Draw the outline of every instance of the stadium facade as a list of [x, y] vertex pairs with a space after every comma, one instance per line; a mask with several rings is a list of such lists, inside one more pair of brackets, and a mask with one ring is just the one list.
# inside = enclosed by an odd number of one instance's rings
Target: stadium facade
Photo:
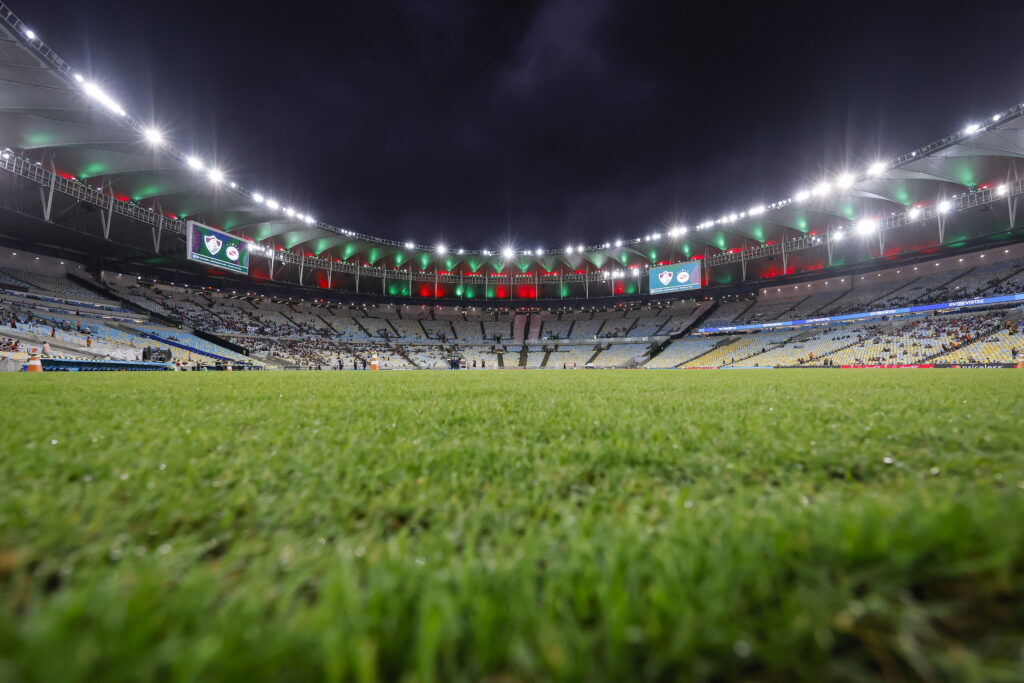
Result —
[[[793, 196], [771, 201], [751, 198], [750, 206], [728, 207], [700, 222], [594, 244], [552, 245], [543, 250], [499, 243], [475, 245], [424, 245], [384, 239], [316, 219], [317, 207], [292, 205], [270, 187], [244, 188], [209, 163], [214, 152], [187, 154], [120, 107], [117, 82], [101, 83], [70, 65], [4, 5], [0, 4], [4, 90], [0, 97], [0, 206], [3, 238], [10, 245], [52, 247], [87, 264], [194, 274], [218, 282], [284, 285], [387, 299], [458, 300], [479, 304], [626, 297], [649, 294], [648, 269], [662, 265], [698, 261], [704, 293], [754, 291], [763, 284], [796, 282], [825, 273], [854, 272], [1016, 241], [1022, 238], [1016, 208], [1024, 187], [1016, 163], [1024, 148], [1024, 105], [1015, 105], [897, 158], [876, 161], [861, 169], [839, 169], [813, 186], [794, 189]], [[223, 269], [185, 264], [190, 220], [230, 234], [248, 244], [248, 278], [227, 277]]]

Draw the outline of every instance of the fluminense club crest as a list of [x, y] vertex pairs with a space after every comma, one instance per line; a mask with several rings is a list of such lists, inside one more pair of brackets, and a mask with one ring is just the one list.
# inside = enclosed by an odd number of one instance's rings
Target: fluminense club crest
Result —
[[658, 278], [662, 285], [665, 286], [669, 285], [673, 278], [673, 274], [669, 271], [664, 271], [658, 274]]
[[207, 249], [211, 255], [216, 255], [220, 250], [223, 242], [213, 235], [208, 235], [203, 238]]

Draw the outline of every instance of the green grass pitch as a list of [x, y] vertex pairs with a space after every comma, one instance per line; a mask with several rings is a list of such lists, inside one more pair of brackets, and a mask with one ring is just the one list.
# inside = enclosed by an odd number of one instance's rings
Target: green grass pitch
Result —
[[0, 681], [269, 680], [538, 681], [549, 680], [1023, 680], [1024, 671], [1024, 371], [685, 371], [54, 374], [0, 376]]

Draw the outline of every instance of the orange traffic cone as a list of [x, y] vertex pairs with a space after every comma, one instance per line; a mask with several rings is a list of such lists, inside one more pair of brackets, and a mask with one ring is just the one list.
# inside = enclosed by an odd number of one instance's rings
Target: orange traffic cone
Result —
[[30, 357], [27, 368], [27, 372], [42, 372], [43, 370], [39, 353], [37, 348], [32, 347]]
[[379, 370], [379, 365], [377, 353], [373, 353], [371, 357], [371, 361], [370, 370]]

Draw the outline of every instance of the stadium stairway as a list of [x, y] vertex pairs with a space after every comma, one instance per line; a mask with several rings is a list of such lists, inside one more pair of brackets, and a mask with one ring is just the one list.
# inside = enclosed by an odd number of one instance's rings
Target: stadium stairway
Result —
[[[674, 331], [665, 331], [669, 334], [669, 338], [659, 343], [653, 344], [648, 358], [651, 360], [662, 353], [674, 340], [681, 338], [694, 329], [706, 319], [718, 307], [718, 301], [713, 301], [707, 310], [683, 327]], [[658, 332], [658, 334], [662, 334], [665, 327], [672, 321], [670, 317]], [[688, 362], [694, 359], [688, 359], [683, 362]]]
[[540, 365], [541, 368], [546, 368], [551, 354], [551, 347], [547, 347], [544, 352], [544, 356]]
[[518, 366], [524, 368], [527, 366], [528, 356], [528, 348], [525, 344], [521, 348]]
[[316, 317], [320, 320], [326, 325], [327, 329], [333, 332], [337, 333], [338, 331], [330, 322], [321, 315], [317, 314]]
[[589, 357], [584, 366], [593, 363], [604, 349], [601, 345], [598, 345], [595, 350], [593, 354]]
[[70, 280], [84, 288], [99, 295], [106, 300], [112, 298], [120, 302], [120, 297], [90, 278], [84, 277], [70, 270], [65, 273]]

